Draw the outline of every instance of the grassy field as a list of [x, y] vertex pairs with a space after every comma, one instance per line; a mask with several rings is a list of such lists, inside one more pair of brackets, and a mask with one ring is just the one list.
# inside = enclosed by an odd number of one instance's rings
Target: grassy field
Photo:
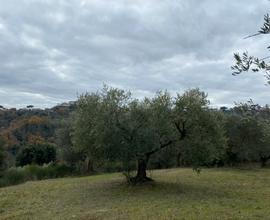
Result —
[[270, 219], [270, 170], [241, 170], [219, 169], [204, 169], [199, 176], [190, 169], [172, 169], [168, 170], [153, 171], [151, 175], [156, 181], [152, 185], [138, 186], [134, 187], [126, 185], [121, 174], [110, 174], [76, 178], [68, 178], [31, 182], [20, 185], [3, 188], [0, 189], [0, 219], [86, 219], [203, 219], [201, 220], [210, 219]]

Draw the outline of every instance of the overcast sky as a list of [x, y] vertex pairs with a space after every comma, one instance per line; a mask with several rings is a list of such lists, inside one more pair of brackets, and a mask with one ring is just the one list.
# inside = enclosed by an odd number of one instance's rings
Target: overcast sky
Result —
[[116, 87], [131, 90], [136, 97], [151, 96], [159, 89], [166, 89], [174, 93], [183, 91], [190, 88], [198, 87], [208, 93], [210, 101], [214, 106], [231, 105], [236, 101], [246, 101], [251, 98], [257, 103], [262, 104], [270, 103], [270, 86], [266, 86], [264, 77], [260, 74], [248, 73], [235, 77], [231, 75], [230, 67], [233, 63], [233, 52], [247, 50], [256, 55], [263, 56], [267, 55], [267, 35], [243, 40], [246, 35], [254, 33], [259, 29], [263, 21], [263, 15], [269, 11], [270, 5], [269, 0], [159, 0], [27, 0], [0, 0], [0, 105], [19, 108], [31, 104], [37, 107], [50, 107], [59, 103], [71, 100], [75, 100], [78, 94], [88, 91], [94, 91], [102, 87], [103, 83]]

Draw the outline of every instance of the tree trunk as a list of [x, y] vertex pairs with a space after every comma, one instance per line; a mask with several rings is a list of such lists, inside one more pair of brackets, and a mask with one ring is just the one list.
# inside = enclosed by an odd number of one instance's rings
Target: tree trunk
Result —
[[147, 178], [146, 177], [146, 171], [147, 165], [147, 161], [143, 159], [139, 159], [138, 161], [138, 165], [136, 178], [141, 179]]
[[262, 168], [266, 166], [267, 160], [268, 162], [269, 157], [262, 157], [260, 158], [261, 162], [261, 166]]
[[146, 157], [146, 159], [138, 159], [137, 172], [136, 176], [130, 179], [130, 182], [133, 184], [143, 183], [145, 182], [154, 181], [151, 178], [147, 177], [147, 172], [146, 174], [148, 159], [150, 158]]
[[180, 151], [177, 155], [177, 167], [180, 167], [182, 165], [181, 162], [181, 154]]
[[93, 173], [94, 172], [93, 161], [89, 158], [87, 158], [86, 161], [87, 161], [87, 165], [86, 170], [87, 168], [87, 173]]
[[129, 182], [134, 183], [132, 184], [142, 183], [146, 182], [153, 181], [151, 178], [147, 177], [146, 171], [147, 169], [147, 165], [151, 155], [152, 155], [162, 149], [172, 144], [174, 142], [170, 140], [170, 141], [167, 142], [163, 144], [160, 143], [160, 147], [148, 152], [144, 154], [144, 156], [139, 158], [138, 161], [137, 170], [137, 174], [135, 177], [131, 178], [129, 178]]

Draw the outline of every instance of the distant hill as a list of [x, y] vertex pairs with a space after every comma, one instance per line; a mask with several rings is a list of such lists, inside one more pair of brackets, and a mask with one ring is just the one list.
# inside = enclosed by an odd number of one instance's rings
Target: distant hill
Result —
[[68, 117], [70, 113], [74, 111], [76, 106], [76, 102], [69, 102], [67, 103], [63, 103], [51, 108], [43, 109], [34, 108], [34, 106], [30, 105], [25, 108], [21, 109], [11, 108], [12, 109], [7, 109], [0, 105], [0, 138], [3, 139], [8, 149], [15, 145], [30, 144], [44, 142], [55, 143], [55, 131], [60, 121]]

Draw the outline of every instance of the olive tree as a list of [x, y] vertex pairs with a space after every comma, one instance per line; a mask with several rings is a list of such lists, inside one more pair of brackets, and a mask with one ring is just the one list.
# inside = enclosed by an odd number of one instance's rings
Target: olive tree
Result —
[[227, 117], [227, 126], [228, 145], [229, 147], [228, 154], [230, 162], [260, 161], [262, 167], [266, 166], [266, 162], [270, 159], [270, 137], [269, 133], [270, 129], [270, 125], [269, 114], [267, 113], [269, 109], [266, 107], [261, 109], [258, 105], [254, 105], [252, 101], [238, 104], [233, 110]]
[[[57, 155], [59, 160], [66, 163], [68, 165], [72, 167], [76, 167], [77, 164], [85, 159], [85, 155], [84, 152], [82, 152], [75, 148], [72, 142], [72, 138], [74, 130], [73, 129], [73, 125], [72, 121], [73, 117], [72, 116], [68, 117], [70, 118], [64, 119], [58, 124], [58, 128], [56, 131], [56, 143], [58, 147], [57, 150], [58, 150]], [[87, 171], [89, 171], [89, 166], [87, 166]]]
[[[270, 57], [270, 56], [260, 58], [256, 56], [250, 56], [248, 52], [245, 52], [240, 55], [239, 53], [235, 53], [234, 56], [235, 64], [231, 67], [233, 71], [233, 75], [237, 75], [250, 70], [254, 72], [264, 71], [265, 72], [265, 76], [267, 80], [268, 84], [270, 84], [270, 74], [269, 76], [270, 65], [268, 61], [267, 61]], [[263, 35], [268, 35], [270, 32], [270, 17], [267, 13], [264, 17], [264, 21], [263, 25], [257, 33], [250, 35], [244, 38], [248, 38]], [[270, 49], [270, 47], [268, 44], [267, 49]]]
[[261, 167], [265, 167], [267, 163], [270, 159], [270, 120], [266, 120], [268, 121], [260, 121], [260, 127], [262, 130], [262, 136], [260, 140], [261, 144], [260, 148], [259, 146], [255, 147], [255, 150], [256, 154], [260, 161], [261, 165]]
[[94, 159], [105, 160], [120, 160], [125, 170], [129, 172], [132, 168], [131, 163], [137, 161], [137, 172], [135, 176], [128, 179], [134, 183], [143, 182], [151, 180], [146, 173], [149, 160], [153, 155], [161, 152], [161, 150], [170, 147], [178, 147], [181, 142], [186, 141], [181, 149], [182, 154], [190, 160], [192, 165], [196, 168], [208, 162], [217, 158], [224, 149], [225, 141], [223, 134], [222, 125], [213, 113], [208, 107], [208, 102], [205, 94], [201, 92], [197, 89], [188, 91], [182, 95], [178, 94], [174, 99], [168, 92], [164, 91], [157, 92], [153, 98], [144, 98], [143, 100], [133, 99], [130, 93], [123, 90], [105, 87], [97, 93], [85, 94], [79, 98], [77, 111], [74, 122], [74, 146], [84, 150]]
[[125, 145], [125, 134], [121, 125], [121, 120], [123, 121], [131, 101], [129, 93], [122, 90], [111, 88], [104, 86], [103, 90], [93, 93], [87, 93], [80, 96], [77, 105], [73, 123], [73, 128], [72, 141], [75, 148], [78, 151], [84, 152], [88, 159], [91, 167], [97, 162], [114, 161], [122, 157], [127, 158], [127, 155], [123, 156], [121, 150]]
[[178, 94], [175, 100], [175, 105], [173, 109], [173, 120], [179, 141], [180, 141], [177, 158], [178, 160], [182, 159], [195, 168], [197, 168], [203, 165], [209, 165], [223, 159], [226, 146], [226, 141], [224, 129], [224, 120], [221, 114], [209, 108], [209, 101], [206, 94], [198, 89], [187, 90], [183, 95]]

